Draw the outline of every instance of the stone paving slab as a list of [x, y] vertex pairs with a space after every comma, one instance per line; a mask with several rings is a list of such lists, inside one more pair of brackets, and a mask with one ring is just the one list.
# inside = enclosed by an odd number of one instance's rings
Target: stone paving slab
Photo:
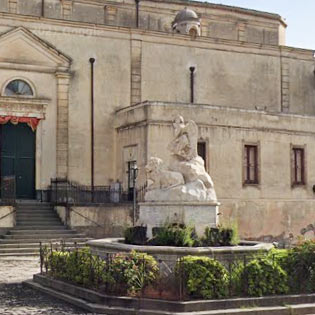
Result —
[[40, 269], [39, 258], [37, 257], [7, 257], [3, 258], [0, 258], [0, 315], [62, 315], [91, 314], [86, 312], [60, 300], [34, 290], [23, 286], [21, 282], [32, 278], [33, 274], [38, 273]]
[[40, 267], [39, 257], [29, 257], [6, 257], [0, 258], [0, 283], [18, 283], [32, 278], [34, 274], [39, 273]]

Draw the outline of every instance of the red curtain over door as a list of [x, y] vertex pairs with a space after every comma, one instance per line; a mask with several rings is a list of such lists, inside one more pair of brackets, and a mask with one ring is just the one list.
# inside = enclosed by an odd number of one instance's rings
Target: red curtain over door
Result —
[[0, 124], [5, 124], [9, 122], [10, 122], [13, 124], [23, 123], [27, 123], [29, 127], [31, 127], [32, 130], [35, 131], [39, 123], [40, 119], [31, 117], [26, 117], [8, 116], [0, 116]]

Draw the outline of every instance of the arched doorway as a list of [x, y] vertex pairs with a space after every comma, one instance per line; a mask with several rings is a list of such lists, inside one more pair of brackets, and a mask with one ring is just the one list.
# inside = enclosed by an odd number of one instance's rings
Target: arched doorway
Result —
[[35, 196], [35, 154], [36, 132], [31, 129], [26, 123], [20, 123], [16, 125], [11, 123], [0, 125], [0, 141], [1, 179], [5, 176], [15, 176], [16, 184], [16, 199], [33, 199]]

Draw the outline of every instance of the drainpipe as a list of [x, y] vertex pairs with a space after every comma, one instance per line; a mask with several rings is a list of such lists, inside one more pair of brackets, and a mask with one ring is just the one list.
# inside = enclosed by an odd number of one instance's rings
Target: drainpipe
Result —
[[136, 27], [139, 28], [139, 4], [140, 0], [135, 0], [136, 6]]
[[41, 7], [41, 17], [44, 17], [45, 15], [45, 7], [44, 9], [45, 4], [45, 0], [42, 0]]
[[89, 60], [91, 68], [91, 93], [90, 91], [91, 99], [91, 195], [92, 202], [94, 202], [94, 68], [95, 58], [90, 58]]
[[190, 72], [190, 92], [191, 90], [190, 101], [192, 103], [194, 103], [194, 75], [195, 67], [191, 67], [189, 68]]

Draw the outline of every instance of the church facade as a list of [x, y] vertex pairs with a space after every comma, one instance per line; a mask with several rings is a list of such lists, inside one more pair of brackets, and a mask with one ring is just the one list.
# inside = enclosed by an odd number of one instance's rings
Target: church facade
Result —
[[198, 149], [214, 182], [220, 208], [222, 221], [233, 219], [237, 220], [242, 237], [250, 239], [281, 240], [298, 235], [304, 227], [309, 229], [314, 222], [315, 199], [315, 84], [313, 51], [285, 46], [285, 34], [286, 24], [279, 15], [247, 9], [190, 1], [171, 0], [167, 1], [45, 0], [0, 0], [0, 74], [1, 176], [15, 175], [18, 198], [36, 199], [36, 191], [47, 189], [52, 178], [65, 178], [83, 185], [90, 185], [92, 176], [96, 186], [118, 182], [127, 190], [131, 186], [130, 168], [137, 164], [139, 171], [137, 186], [145, 184], [145, 166], [152, 155], [168, 161], [167, 144], [172, 138], [172, 120], [178, 115], [196, 122], [199, 129]]

